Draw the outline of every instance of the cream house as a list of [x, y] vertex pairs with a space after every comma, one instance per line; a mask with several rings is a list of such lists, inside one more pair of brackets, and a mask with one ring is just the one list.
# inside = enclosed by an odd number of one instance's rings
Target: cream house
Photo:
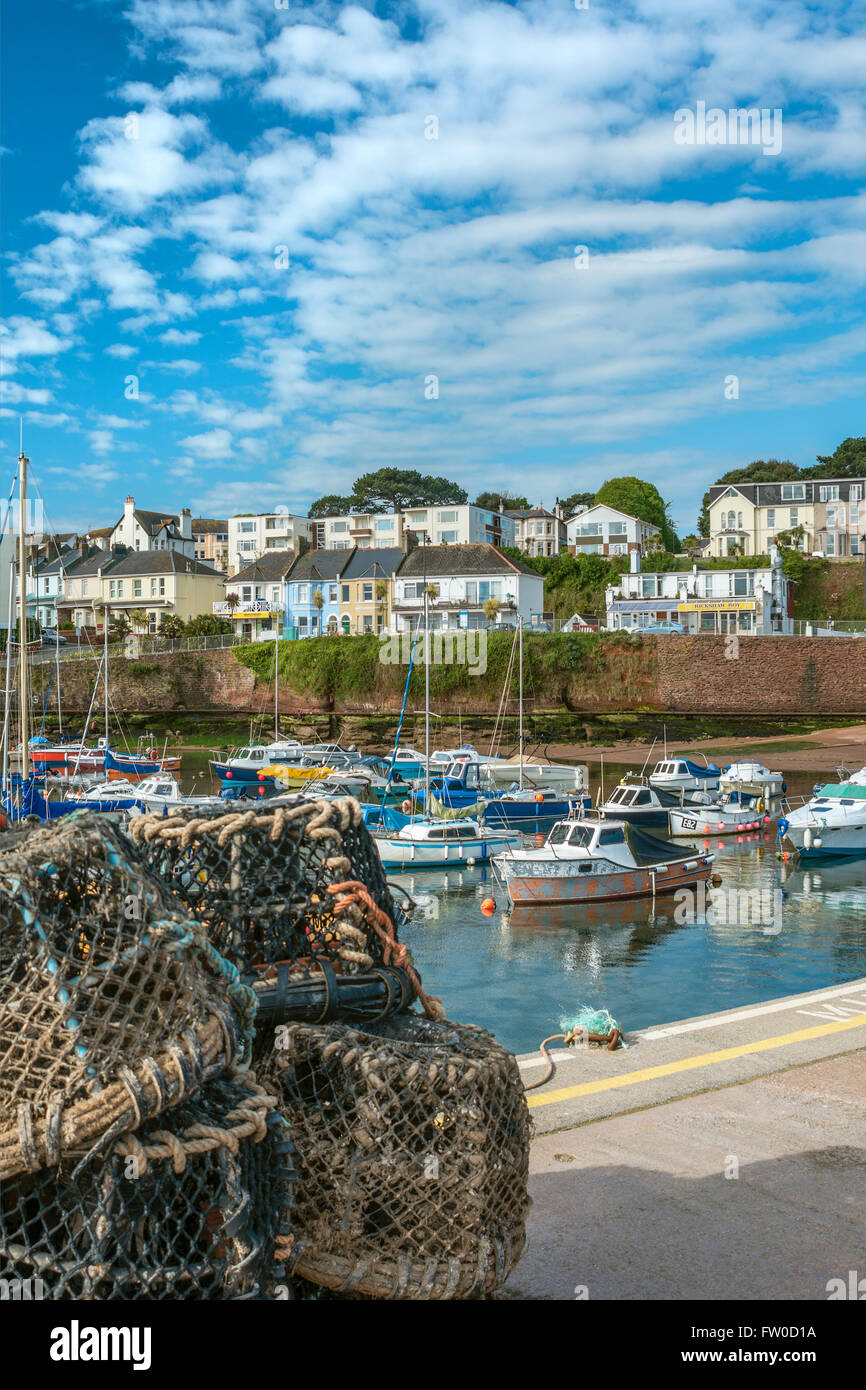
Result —
[[160, 618], [165, 614], [174, 615], [186, 622], [195, 617], [214, 613], [214, 603], [223, 598], [224, 575], [205, 564], [172, 550], [127, 553], [100, 574], [100, 596], [114, 614], [122, 611], [128, 616], [133, 610], [141, 610], [147, 613], [147, 631], [157, 633]]

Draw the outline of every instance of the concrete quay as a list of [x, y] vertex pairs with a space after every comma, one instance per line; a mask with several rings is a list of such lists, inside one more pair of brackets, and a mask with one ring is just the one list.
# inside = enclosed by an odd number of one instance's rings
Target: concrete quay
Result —
[[[597, 1048], [553, 1051], [557, 1074], [528, 1098], [537, 1133], [532, 1148], [530, 1188], [533, 1199], [527, 1251], [505, 1288], [505, 1297], [551, 1300], [828, 1299], [835, 1280], [866, 1279], [866, 985], [864, 980], [625, 1035], [629, 1046], [612, 1054]], [[519, 1059], [527, 1083], [543, 1070], [538, 1053]]]

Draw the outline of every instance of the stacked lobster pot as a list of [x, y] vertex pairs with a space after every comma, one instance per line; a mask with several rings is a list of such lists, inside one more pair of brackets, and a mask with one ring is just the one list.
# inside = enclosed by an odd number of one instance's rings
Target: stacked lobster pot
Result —
[[485, 1297], [501, 1286], [521, 1255], [526, 1235], [529, 1120], [517, 1063], [488, 1033], [446, 1021], [441, 1001], [427, 996], [398, 933], [403, 924], [357, 802], [351, 797], [326, 801], [303, 798], [242, 812], [207, 811], [136, 817], [128, 830], [149, 869], [170, 889], [181, 911], [206, 927], [211, 946], [235, 965], [254, 993], [258, 1010], [252, 1060], [260, 1083], [275, 1096], [291, 1131], [297, 1177], [291, 1236], [280, 1247], [289, 1253], [281, 1271], [298, 1276], [299, 1286], [341, 1296], [422, 1299]]
[[235, 966], [215, 949], [203, 924], [190, 917], [121, 832], [98, 816], [78, 812], [54, 824], [11, 837], [0, 849], [0, 1276], [51, 1299], [248, 1299], [268, 1296], [289, 1251], [295, 1181], [288, 1127], [276, 1101], [249, 1070], [257, 1001]]

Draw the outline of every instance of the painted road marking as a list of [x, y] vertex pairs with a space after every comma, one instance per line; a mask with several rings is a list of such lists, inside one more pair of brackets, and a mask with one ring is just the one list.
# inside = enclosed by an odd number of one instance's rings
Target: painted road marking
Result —
[[782, 1001], [769, 1003], [745, 1010], [711, 1015], [685, 1023], [636, 1032], [634, 1036], [646, 1041], [675, 1036], [788, 1010], [801, 1012], [803, 1005], [822, 1002], [840, 996], [853, 996], [861, 1009], [866, 1000], [856, 1000], [857, 995], [866, 993], [866, 987], [858, 982], [850, 982], [847, 984], [805, 995], [789, 997]]
[[588, 1082], [528, 1097], [527, 1105], [533, 1108], [585, 1095], [594, 1094], [713, 1065], [736, 1058], [811, 1040], [866, 1025], [866, 1012], [851, 1018], [800, 1030], [796, 1032], [760, 1040], [631, 1072], [600, 1080]]

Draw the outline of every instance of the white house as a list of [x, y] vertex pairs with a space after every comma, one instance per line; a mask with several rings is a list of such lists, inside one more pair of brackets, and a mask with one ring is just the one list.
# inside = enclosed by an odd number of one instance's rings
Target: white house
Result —
[[228, 558], [229, 570], [239, 569], [273, 551], [293, 551], [298, 555], [310, 542], [312, 524], [307, 517], [291, 513], [286, 508], [269, 513], [251, 514], [236, 514], [228, 518]]
[[490, 543], [452, 545], [418, 546], [407, 555], [396, 571], [392, 604], [392, 629], [398, 633], [412, 630], [424, 622], [425, 588], [433, 589], [428, 595], [429, 624], [432, 630], [467, 628], [486, 628], [492, 624], [483, 605], [495, 599], [499, 606], [493, 622], [514, 627], [519, 614], [527, 627], [543, 613], [543, 580], [540, 574], [519, 562], [511, 561]]
[[[157, 550], [173, 550], [191, 559], [195, 558], [195, 543], [193, 539], [190, 510], [184, 507], [179, 514], [149, 511], [136, 508], [134, 497], [128, 494], [124, 503], [124, 513], [107, 538], [107, 548], [121, 547], [134, 552]], [[89, 533], [92, 537], [101, 539], [104, 534], [104, 527], [102, 531]]]
[[514, 518], [501, 511], [492, 511], [469, 504], [408, 508], [404, 512], [381, 513], [353, 513], [312, 522], [314, 543], [318, 549], [389, 548], [406, 545], [406, 538], [409, 534], [420, 544], [447, 545], [477, 543], [512, 546], [516, 545], [517, 527]]
[[606, 627], [612, 631], [642, 629], [661, 621], [674, 621], [690, 634], [789, 635], [793, 632], [792, 603], [792, 582], [785, 577], [779, 549], [774, 546], [771, 551], [771, 565], [763, 568], [701, 569], [696, 565], [686, 572], [639, 571], [623, 574], [619, 583], [606, 588]]
[[567, 524], [568, 547], [574, 554], [626, 555], [632, 552], [644, 553], [651, 539], [659, 534], [660, 528], [604, 504], [595, 504], [572, 517]]

